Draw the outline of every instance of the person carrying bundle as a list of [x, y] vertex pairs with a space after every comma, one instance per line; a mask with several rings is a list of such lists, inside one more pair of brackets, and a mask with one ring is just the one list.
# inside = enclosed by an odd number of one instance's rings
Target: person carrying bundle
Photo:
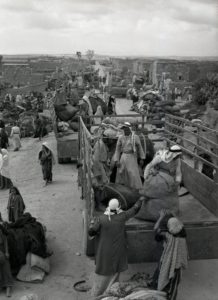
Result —
[[157, 268], [150, 283], [150, 287], [167, 293], [167, 300], [176, 300], [178, 290], [178, 286], [180, 282], [181, 278], [182, 269], [186, 269], [188, 264], [188, 250], [186, 240], [186, 232], [184, 226], [180, 220], [175, 217], [171, 212], [163, 209], [160, 213], [160, 216], [154, 227], [155, 233], [155, 237], [156, 241], [161, 242], [162, 240], [164, 248]]

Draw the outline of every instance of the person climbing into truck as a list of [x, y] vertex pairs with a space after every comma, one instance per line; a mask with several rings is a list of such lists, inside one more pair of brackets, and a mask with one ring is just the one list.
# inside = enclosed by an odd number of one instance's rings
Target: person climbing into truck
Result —
[[112, 199], [109, 201], [108, 206], [103, 214], [98, 217], [95, 217], [91, 222], [89, 228], [89, 235], [92, 237], [96, 237], [97, 241], [97, 249], [95, 259], [96, 266], [95, 273], [95, 277], [93, 287], [91, 292], [92, 296], [96, 297], [101, 295], [115, 282], [119, 280], [119, 276], [121, 272], [125, 271], [128, 267], [127, 254], [126, 239], [125, 226], [126, 221], [135, 215], [140, 208], [142, 203], [143, 197], [140, 197], [133, 207], [126, 211], [124, 211], [121, 209], [119, 201], [116, 199]]

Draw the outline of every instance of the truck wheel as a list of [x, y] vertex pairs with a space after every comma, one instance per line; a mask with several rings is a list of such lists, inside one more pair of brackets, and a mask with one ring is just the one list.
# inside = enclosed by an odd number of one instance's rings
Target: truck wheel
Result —
[[88, 218], [87, 209], [84, 209], [82, 213], [83, 223], [83, 235], [82, 239], [83, 245], [82, 244], [83, 249], [83, 253], [88, 256], [94, 256], [95, 250], [95, 244], [94, 239], [90, 239], [89, 235], [88, 234]]
[[63, 162], [63, 158], [58, 158], [58, 162], [59, 164], [63, 164], [64, 160]]

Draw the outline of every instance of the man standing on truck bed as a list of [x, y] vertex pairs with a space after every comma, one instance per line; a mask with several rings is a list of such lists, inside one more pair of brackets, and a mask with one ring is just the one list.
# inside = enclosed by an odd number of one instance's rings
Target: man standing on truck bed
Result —
[[123, 126], [121, 127], [124, 131], [124, 135], [120, 136], [118, 139], [115, 152], [114, 159], [117, 169], [116, 183], [122, 184], [129, 187], [137, 189], [142, 189], [142, 182], [140, 176], [138, 164], [137, 159], [137, 154], [142, 164], [144, 164], [145, 154], [142, 147], [139, 137], [135, 133], [131, 131], [131, 126], [129, 122], [125, 122]]

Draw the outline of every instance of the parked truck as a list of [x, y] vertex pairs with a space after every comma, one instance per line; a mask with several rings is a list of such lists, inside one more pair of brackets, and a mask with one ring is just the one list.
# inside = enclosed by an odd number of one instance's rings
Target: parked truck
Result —
[[[187, 120], [173, 116], [167, 115], [165, 121], [165, 127], [158, 140], [166, 141], [170, 145], [179, 143], [183, 152], [182, 166], [183, 188], [186, 191], [179, 197], [180, 217], [184, 224], [187, 234], [187, 240], [190, 259], [211, 259], [218, 258], [218, 243], [217, 239], [218, 233], [218, 185], [215, 180], [208, 177], [199, 170], [199, 163], [204, 164], [213, 168], [214, 173], [218, 173], [217, 155], [218, 145], [210, 136], [218, 134], [216, 131], [201, 125], [196, 125], [198, 133], [194, 133], [197, 137], [197, 142], [193, 142], [191, 138], [188, 142], [195, 144], [194, 150], [190, 151], [183, 146], [185, 141], [183, 134], [187, 129], [185, 125], [191, 123]], [[95, 252], [94, 240], [89, 239], [88, 230], [89, 222], [95, 215], [100, 213], [96, 209], [95, 196], [92, 184], [92, 135], [80, 118], [79, 137], [79, 155], [80, 167], [78, 171], [78, 181], [81, 188], [81, 197], [84, 201], [83, 220], [83, 244], [86, 255], [93, 256]], [[149, 262], [153, 262], [159, 259], [161, 251], [161, 247], [155, 242], [154, 233], [154, 223], [131, 218], [126, 224], [126, 228], [128, 247], [128, 258], [130, 263]], [[212, 159], [213, 163], [201, 157], [201, 153], [207, 153]], [[139, 120], [136, 122], [142, 126], [150, 126], [143, 120]], [[131, 116], [131, 124], [134, 118], [140, 118], [139, 115]], [[127, 117], [123, 116], [125, 122]]]
[[58, 162], [60, 163], [69, 162], [72, 160], [77, 160], [78, 154], [78, 132], [75, 132], [71, 130], [67, 130], [69, 131], [65, 133], [58, 132], [57, 119], [57, 117], [54, 106], [54, 98], [51, 98], [49, 102], [49, 107], [50, 113], [52, 120], [53, 128], [55, 135], [55, 136], [57, 143], [57, 150]]

